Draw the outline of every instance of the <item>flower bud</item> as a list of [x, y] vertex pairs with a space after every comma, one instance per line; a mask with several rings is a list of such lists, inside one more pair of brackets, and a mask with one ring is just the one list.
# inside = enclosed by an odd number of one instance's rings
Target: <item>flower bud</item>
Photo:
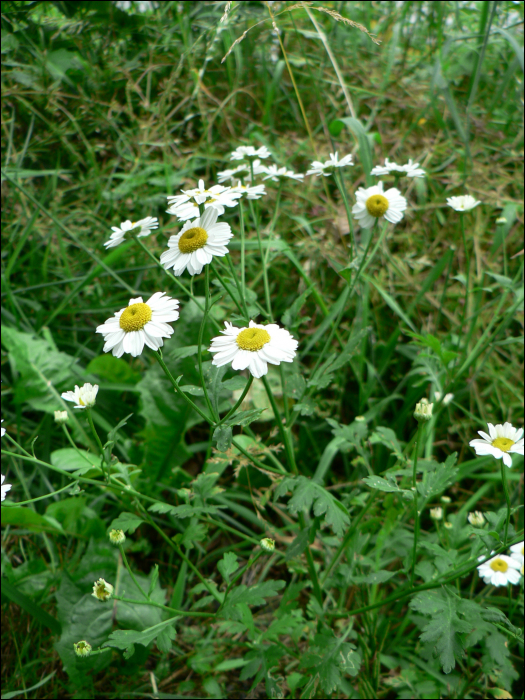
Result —
[[444, 503], [447, 504], [451, 503], [452, 499], [448, 496], [444, 495], [445, 496], [442, 496], [440, 500]]
[[433, 508], [430, 509], [430, 517], [435, 520], [441, 520], [443, 517], [443, 510], [440, 506]]
[[444, 405], [448, 405], [452, 402], [454, 398], [454, 394], [452, 393], [447, 393], [443, 398], [443, 403]]
[[483, 526], [484, 522], [484, 517], [481, 511], [476, 511], [468, 514], [468, 520], [471, 525], [475, 527], [479, 527]]
[[417, 404], [415, 409], [414, 414], [415, 419], [419, 422], [426, 422], [432, 419], [432, 414], [433, 404], [428, 402], [428, 400], [423, 400]]
[[260, 545], [263, 550], [270, 553], [274, 551], [275, 549], [275, 542], [273, 539], [269, 538], [264, 538], [260, 541]]
[[88, 657], [91, 653], [92, 647], [87, 641], [83, 640], [73, 644], [75, 653], [79, 657]]
[[444, 523], [444, 527], [448, 529], [452, 529], [453, 528], [453, 524], [452, 523], [447, 521], [447, 522]]
[[114, 589], [112, 585], [108, 583], [102, 578], [94, 583], [92, 595], [99, 600], [104, 602], [108, 600], [112, 596]]
[[111, 543], [116, 545], [120, 545], [121, 544], [126, 540], [126, 536], [122, 530], [112, 529], [109, 534], [109, 538]]
[[54, 418], [55, 422], [59, 425], [65, 424], [68, 420], [68, 415], [67, 411], [60, 411], [58, 410], [54, 412]]

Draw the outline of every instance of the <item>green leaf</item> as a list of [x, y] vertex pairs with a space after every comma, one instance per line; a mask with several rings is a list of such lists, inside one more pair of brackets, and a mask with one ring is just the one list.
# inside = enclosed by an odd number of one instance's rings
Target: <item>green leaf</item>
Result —
[[109, 635], [109, 640], [102, 645], [102, 647], [113, 647], [124, 650], [135, 644], [139, 644], [147, 646], [158, 637], [158, 635], [167, 628], [171, 628], [172, 634], [169, 639], [175, 639], [175, 632], [171, 626], [180, 618], [178, 617], [161, 622], [154, 626], [141, 631], [123, 630], [116, 630]]
[[1, 522], [2, 526], [12, 525], [26, 529], [32, 532], [46, 532], [60, 534], [65, 534], [59, 522], [51, 516], [42, 515], [30, 508], [19, 506], [1, 507]]
[[[225, 426], [234, 426], [236, 425], [245, 426], [249, 425], [253, 422], [258, 420], [261, 414], [267, 409], [263, 408], [261, 409], [249, 409], [251, 410], [240, 411], [235, 414], [224, 423]], [[214, 433], [215, 437], [215, 432], [219, 429], [218, 427]], [[226, 451], [225, 449], [220, 451]]]
[[351, 522], [346, 507], [321, 485], [303, 476], [297, 477], [287, 477], [280, 483], [275, 492], [277, 498], [283, 495], [288, 491], [292, 491], [293, 495], [288, 504], [288, 509], [293, 513], [300, 511], [308, 511], [313, 505], [313, 512], [316, 517], [324, 516], [325, 522], [333, 528], [335, 534], [339, 536], [343, 534], [344, 530]]
[[[174, 350], [169, 355], [175, 359], [181, 359], [197, 355], [199, 346], [197, 345], [189, 345], [191, 346], [181, 347]], [[204, 345], [201, 345], [201, 352], [206, 352], [208, 348]]]
[[218, 562], [217, 567], [222, 576], [226, 583], [229, 583], [231, 575], [239, 568], [237, 556], [233, 552], [228, 552], [223, 555], [222, 561]]
[[141, 378], [141, 374], [133, 370], [129, 363], [122, 359], [114, 356], [109, 352], [97, 357], [90, 361], [86, 369], [87, 372], [97, 375], [101, 379], [111, 384], [129, 384], [134, 386]]
[[[5, 596], [14, 603], [23, 609], [27, 612], [42, 625], [49, 629], [54, 635], [60, 635], [61, 631], [61, 625], [59, 621], [35, 603], [27, 596], [18, 589], [20, 587], [12, 585], [6, 576], [2, 576], [2, 597]], [[2, 698], [5, 696], [2, 693]]]
[[354, 676], [358, 674], [361, 663], [361, 659], [354, 645], [337, 638], [331, 630], [323, 630], [323, 632], [315, 635], [313, 644], [302, 659], [302, 666], [308, 669], [313, 674], [312, 678], [318, 677], [326, 698], [340, 688], [342, 679], [341, 672]]
[[109, 529], [120, 529], [126, 533], [133, 534], [137, 528], [145, 521], [138, 516], [132, 513], [128, 512], [122, 512], [117, 518], [113, 520], [111, 524]]
[[396, 434], [392, 429], [385, 427], [378, 427], [371, 435], [369, 439], [371, 444], [375, 444], [379, 443], [382, 444], [401, 461], [405, 463], [406, 459], [403, 453], [403, 449], [397, 438]]
[[232, 614], [232, 609], [240, 604], [255, 605], [265, 605], [267, 598], [276, 596], [281, 589], [286, 585], [285, 581], [279, 580], [266, 581], [261, 584], [249, 587], [243, 584], [235, 588], [230, 592], [222, 609], [221, 614], [227, 617]]
[[367, 575], [358, 575], [349, 577], [349, 582], [358, 585], [362, 584], [366, 584], [373, 585], [383, 583], [389, 580], [394, 576], [400, 572], [396, 571], [379, 570], [379, 571], [371, 573]]
[[328, 358], [314, 373], [307, 383], [308, 387], [316, 387], [320, 389], [324, 388], [332, 383], [334, 372], [347, 364], [350, 359], [359, 349], [363, 340], [370, 332], [370, 328], [365, 328], [351, 335], [344, 348], [338, 353], [331, 354]]
[[225, 452], [231, 447], [232, 443], [232, 430], [231, 426], [227, 425], [222, 425], [215, 428], [213, 435], [213, 440], [216, 441], [217, 450], [221, 452]]
[[392, 476], [387, 475], [385, 478], [374, 475], [363, 477], [362, 481], [371, 487], [384, 492], [393, 492], [400, 493], [408, 500], [413, 500], [413, 492], [410, 490], [400, 488], [395, 480]]
[[302, 319], [299, 318], [299, 314], [312, 290], [309, 288], [299, 296], [295, 300], [289, 308], [284, 313], [281, 320], [284, 327], [291, 330], [293, 328], [299, 325]]

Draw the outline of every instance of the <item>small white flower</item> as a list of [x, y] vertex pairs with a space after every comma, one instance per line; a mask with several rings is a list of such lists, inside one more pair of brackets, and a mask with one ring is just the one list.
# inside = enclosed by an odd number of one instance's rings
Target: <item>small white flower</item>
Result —
[[242, 179], [244, 180], [251, 181], [251, 170], [253, 169], [253, 175], [267, 174], [267, 167], [261, 164], [261, 160], [257, 159], [252, 162], [251, 169], [249, 164], [242, 164], [233, 169], [228, 169], [218, 172], [218, 179], [219, 183], [229, 181]]
[[520, 567], [522, 567], [524, 563], [524, 541], [511, 546], [510, 548], [511, 552], [510, 556], [519, 563]]
[[430, 509], [430, 517], [435, 520], [441, 520], [443, 517], [443, 510], [440, 506], [433, 508]]
[[485, 520], [482, 512], [478, 511], [468, 513], [468, 520], [471, 525], [475, 527], [479, 527], [483, 526]]
[[109, 240], [104, 243], [105, 248], [110, 248], [118, 246], [124, 239], [126, 234], [132, 230], [137, 234], [137, 237], [142, 237], [149, 236], [152, 230], [158, 228], [158, 219], [155, 217], [147, 217], [147, 218], [134, 222], [128, 220], [122, 223], [120, 227], [111, 227], [113, 232], [111, 235]]
[[477, 431], [483, 440], [475, 439], [468, 444], [475, 449], [477, 455], [491, 455], [497, 459], [503, 459], [504, 464], [508, 467], [512, 467], [512, 459], [509, 453], [516, 453], [524, 455], [524, 450], [523, 429], [516, 429], [507, 421], [504, 425], [499, 424], [495, 425], [488, 423], [489, 434], [483, 431]]
[[115, 313], [113, 318], [108, 319], [104, 324], [97, 327], [96, 332], [103, 335], [105, 342], [103, 352], [112, 351], [113, 356], [120, 357], [125, 353], [129, 353], [134, 357], [141, 355], [145, 345], [155, 351], [163, 346], [163, 338], [170, 338], [174, 330], [168, 323], [178, 320], [179, 315], [178, 308], [179, 304], [178, 300], [166, 296], [164, 292], [156, 292], [144, 303], [142, 297], [131, 299], [128, 306]]
[[[480, 577], [484, 579], [485, 584], [491, 584], [495, 586], [506, 586], [509, 582], [513, 584], [519, 583], [521, 574], [520, 573], [521, 564], [516, 560], [511, 557], [500, 554], [477, 567]], [[477, 559], [480, 561], [486, 557], [482, 556]]]
[[262, 196], [266, 195], [266, 190], [263, 184], [251, 186], [242, 185], [240, 181], [237, 185], [232, 188], [232, 189], [248, 199], [258, 199]]
[[12, 488], [11, 484], [4, 483], [6, 477], [3, 475], [1, 475], [1, 501], [4, 501], [6, 497], [7, 492]]
[[89, 408], [95, 405], [99, 386], [86, 383], [80, 388], [75, 384], [75, 390], [62, 393], [61, 397], [65, 400], [75, 403], [74, 408], [83, 409]]
[[482, 203], [470, 195], [462, 195], [460, 196], [454, 196], [447, 199], [447, 204], [455, 210], [461, 212], [468, 211]]
[[[452, 393], [448, 393], [443, 397], [442, 402], [444, 405], [449, 405], [452, 401], [454, 398], [454, 394]], [[442, 396], [441, 392], [435, 390], [434, 395], [435, 401], [438, 402], [441, 400]]]
[[113, 594], [114, 588], [111, 584], [107, 582], [102, 578], [100, 578], [94, 583], [92, 595], [94, 597], [101, 601], [105, 601], [109, 599]]
[[209, 351], [215, 354], [212, 363], [219, 367], [231, 362], [233, 370], [241, 370], [248, 369], [255, 378], [259, 378], [267, 374], [268, 368], [268, 363], [278, 365], [282, 362], [292, 362], [295, 356], [298, 343], [287, 330], [280, 328], [277, 324], [259, 325], [250, 320], [249, 327], [238, 328], [227, 322], [225, 330], [221, 331], [222, 335], [212, 339]]
[[279, 168], [275, 165], [270, 165], [267, 169], [267, 176], [262, 179], [266, 180], [270, 179], [277, 182], [288, 178], [298, 180], [300, 181], [304, 179], [304, 174], [299, 174], [292, 171], [284, 167]]
[[[0, 427], [1, 437], [3, 437], [5, 435], [6, 431], [6, 429], [2, 427]], [[4, 421], [2, 418], [1, 423], [5, 422]]]
[[[229, 224], [222, 222], [217, 224], [218, 212], [215, 208], [209, 207], [202, 216], [192, 221], [187, 221], [178, 234], [171, 236], [168, 242], [168, 249], [162, 253], [160, 261], [166, 270], [172, 267], [175, 275], [180, 276], [186, 268], [191, 275], [200, 274], [204, 265], [209, 264], [214, 256], [225, 256], [228, 252], [227, 244], [233, 236]], [[237, 197], [241, 197], [242, 193], [236, 192]]]
[[403, 213], [407, 206], [407, 201], [396, 188], [391, 188], [384, 192], [382, 181], [378, 184], [367, 188], [359, 188], [356, 193], [356, 204], [352, 207], [352, 212], [355, 217], [363, 228], [372, 228], [378, 219], [385, 219], [394, 224], [398, 223], [403, 217]]
[[425, 177], [425, 171], [419, 167], [419, 162], [413, 163], [412, 159], [409, 159], [408, 163], [404, 165], [398, 165], [397, 163], [389, 161], [387, 157], [385, 160], [384, 166], [376, 166], [371, 170], [371, 174], [381, 176], [387, 175], [393, 172], [397, 172], [409, 177]]
[[234, 160], [254, 159], [258, 158], [261, 159], [265, 159], [271, 156], [270, 151], [264, 146], [256, 149], [252, 146], [240, 146], [232, 152], [230, 156], [230, 160]]
[[339, 168], [353, 165], [353, 159], [351, 154], [346, 155], [340, 160], [338, 160], [338, 153], [336, 150], [335, 154], [331, 153], [329, 155], [330, 159], [324, 162], [316, 161], [312, 162], [310, 170], [307, 171], [306, 175], [314, 174], [314, 175], [318, 176], [322, 175], [326, 177], [334, 173], [336, 168]]
[[199, 215], [199, 204], [203, 204], [206, 210], [211, 207], [217, 210], [218, 215], [224, 214], [224, 206], [231, 207], [237, 206], [237, 201], [241, 196], [238, 192], [234, 192], [231, 187], [225, 187], [221, 185], [215, 185], [207, 189], [203, 180], [200, 179], [197, 188], [186, 190], [181, 190], [182, 195], [168, 196], [168, 204], [172, 205], [167, 209], [167, 213], [177, 216], [181, 220], [187, 220]]
[[55, 422], [59, 425], [61, 425], [67, 422], [69, 417], [68, 418], [68, 413], [67, 411], [63, 411], [57, 410], [58, 411], [54, 411], [54, 418]]

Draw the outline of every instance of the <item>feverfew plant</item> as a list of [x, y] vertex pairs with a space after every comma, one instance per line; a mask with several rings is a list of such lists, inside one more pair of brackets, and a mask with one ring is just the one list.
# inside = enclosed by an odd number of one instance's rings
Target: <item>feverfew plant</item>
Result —
[[[115, 211], [109, 240], [78, 241], [93, 257], [93, 269], [74, 269], [55, 286], [68, 288], [54, 310], [24, 304], [21, 326], [6, 329], [6, 364], [15, 380], [5, 394], [14, 400], [2, 444], [10, 485], [2, 474], [6, 598], [55, 636], [54, 647], [75, 696], [94, 696], [115, 670], [135, 680], [147, 669], [156, 695], [183, 697], [511, 697], [521, 670], [523, 579], [522, 489], [523, 431], [517, 409], [495, 412], [487, 391], [476, 385], [491, 352], [503, 366], [520, 341], [509, 329], [523, 300], [509, 270], [484, 269], [508, 238], [500, 231], [488, 250], [468, 222], [490, 207], [467, 195], [447, 199], [434, 193], [457, 182], [451, 165], [441, 169], [424, 147], [418, 159], [399, 152], [398, 163], [378, 157], [383, 135], [373, 130], [374, 111], [386, 108], [378, 97], [369, 124], [353, 116], [321, 124], [299, 148], [279, 138], [270, 108], [250, 125], [254, 144], [213, 140], [221, 119], [206, 114], [205, 67], [194, 70], [189, 96], [206, 135], [195, 149], [170, 132], [161, 177], [167, 213], [131, 221], [130, 206], [145, 215], [159, 198], [156, 172], [122, 200], [108, 198]], [[291, 39], [277, 29], [278, 3], [265, 4], [282, 55], [261, 105], [290, 98], [305, 59], [287, 56]], [[425, 240], [425, 257], [417, 259], [402, 246], [414, 236], [413, 221], [423, 207], [436, 213], [437, 228], [418, 232]], [[320, 13], [366, 34], [366, 30], [333, 9], [308, 3], [284, 8], [287, 16], [297, 9], [317, 21]], [[219, 30], [206, 39], [205, 66], [212, 63], [220, 32], [244, 5], [225, 3]], [[25, 538], [36, 537], [44, 554], [33, 588]], [[477, 300], [488, 296], [492, 318], [477, 336]], [[76, 292], [97, 298], [78, 319], [68, 304]], [[406, 280], [406, 295], [394, 295], [390, 263]], [[70, 338], [70, 354], [57, 348], [49, 327]], [[162, 148], [165, 142], [152, 138], [145, 118], [143, 147]], [[199, 43], [189, 43], [182, 58], [192, 64]], [[464, 245], [461, 251], [447, 243], [457, 227]], [[169, 4], [149, 3], [148, 15], [170, 11]], [[186, 41], [201, 25], [179, 22]], [[124, 136], [118, 152], [134, 167]], [[470, 250], [476, 250], [476, 268], [470, 276]], [[314, 119], [301, 101], [298, 115]], [[394, 177], [395, 188], [373, 179]], [[333, 93], [333, 111], [340, 111], [339, 94]], [[356, 108], [342, 87], [350, 114]], [[112, 280], [103, 292], [98, 277]], [[518, 220], [514, 202], [506, 214]], [[332, 150], [327, 161], [314, 156]]]

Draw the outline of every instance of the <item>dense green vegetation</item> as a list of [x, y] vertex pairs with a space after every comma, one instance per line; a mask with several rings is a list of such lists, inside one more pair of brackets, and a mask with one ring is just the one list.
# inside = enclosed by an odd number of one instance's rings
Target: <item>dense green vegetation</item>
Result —
[[[523, 585], [487, 586], [477, 572], [478, 560], [523, 541], [523, 457], [514, 453], [511, 468], [468, 445], [488, 423], [523, 426], [523, 3], [506, 2], [162, 2], [144, 12], [139, 3], [53, 2], [2, 2], [2, 363], [3, 475], [12, 487], [2, 505], [2, 697], [112, 697], [461, 698], [523, 697]], [[167, 276], [157, 260], [183, 224], [167, 212], [167, 198], [204, 182], [214, 186], [237, 146], [268, 147], [272, 162], [301, 174], [333, 152], [353, 155], [354, 166], [338, 169], [336, 176], [262, 181], [268, 194], [220, 216], [233, 229], [229, 252], [197, 275]], [[294, 362], [271, 366], [264, 380], [256, 379], [229, 424], [224, 418], [240, 397], [250, 373], [213, 365], [207, 349], [227, 321], [241, 328], [249, 320], [278, 323], [300, 341]], [[160, 289], [180, 301], [180, 315], [160, 357], [178, 385], [176, 389], [149, 347], [136, 357], [107, 354], [97, 328], [136, 297], [147, 299]], [[409, 203], [400, 222], [361, 229], [351, 214], [357, 191], [379, 181], [369, 171], [387, 158], [398, 163], [419, 162], [425, 177], [382, 178]], [[160, 220], [151, 236], [104, 249], [113, 226], [151, 216]], [[100, 385], [94, 409], [77, 410], [60, 395], [87, 382]], [[447, 198], [469, 193], [482, 203], [464, 214], [448, 206]], [[90, 594], [100, 577], [113, 584], [116, 598], [102, 603]], [[434, 403], [432, 420], [418, 424], [412, 414], [422, 398]], [[84, 639], [94, 648], [88, 659], [75, 656], [73, 645]], [[117, 547], [107, 539], [110, 529], [123, 529], [127, 540]], [[56, 410], [68, 410], [67, 425], [54, 422]], [[263, 537], [275, 540], [275, 550], [259, 546]]]

